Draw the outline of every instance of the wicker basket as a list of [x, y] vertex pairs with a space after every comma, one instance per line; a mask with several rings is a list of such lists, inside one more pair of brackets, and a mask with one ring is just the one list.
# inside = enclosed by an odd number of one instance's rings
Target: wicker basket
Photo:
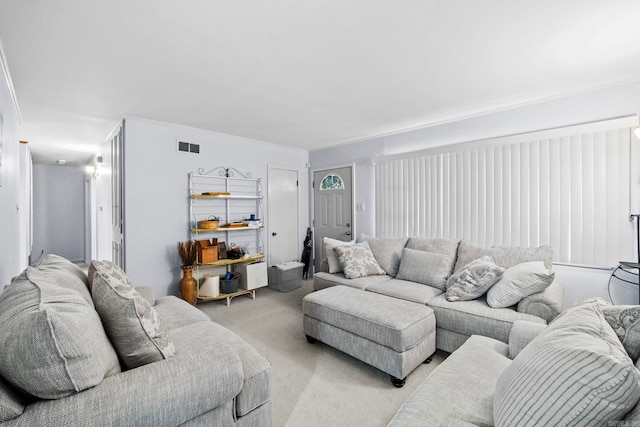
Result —
[[210, 219], [199, 221], [199, 228], [204, 229], [214, 229], [218, 228], [220, 221], [219, 219], [213, 219], [213, 217], [208, 218]]

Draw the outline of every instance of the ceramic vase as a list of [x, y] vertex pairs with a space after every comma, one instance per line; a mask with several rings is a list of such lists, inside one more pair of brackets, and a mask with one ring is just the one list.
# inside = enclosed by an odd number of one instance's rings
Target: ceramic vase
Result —
[[197, 294], [197, 283], [193, 275], [193, 271], [192, 266], [182, 266], [183, 277], [180, 281], [179, 286], [180, 297], [194, 306], [196, 304]]

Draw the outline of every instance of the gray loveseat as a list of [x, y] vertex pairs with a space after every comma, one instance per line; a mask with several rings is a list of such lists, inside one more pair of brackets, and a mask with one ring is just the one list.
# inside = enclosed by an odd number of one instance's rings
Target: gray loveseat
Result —
[[506, 269], [522, 263], [533, 261], [543, 261], [546, 268], [551, 269], [552, 251], [548, 246], [535, 248], [487, 247], [475, 246], [465, 241], [457, 242], [440, 239], [429, 239], [417, 237], [406, 238], [375, 238], [360, 236], [358, 242], [367, 242], [377, 262], [385, 273], [356, 278], [347, 278], [343, 272], [331, 272], [331, 252], [336, 247], [329, 244], [327, 248], [328, 259], [323, 260], [322, 271], [314, 273], [313, 280], [314, 291], [337, 285], [346, 286], [427, 305], [434, 310], [436, 321], [436, 347], [447, 352], [455, 352], [471, 335], [482, 335], [507, 343], [513, 323], [517, 321], [526, 321], [542, 324], [546, 324], [555, 318], [567, 305], [563, 285], [556, 279], [543, 291], [524, 297], [514, 306], [499, 308], [490, 307], [485, 296], [466, 301], [448, 301], [445, 295], [445, 283], [450, 276], [478, 258], [489, 255], [497, 265]]
[[50, 255], [36, 268], [29, 267], [0, 292], [0, 425], [5, 426], [126, 426], [224, 425], [263, 426], [272, 424], [270, 380], [270, 363], [246, 342], [227, 329], [210, 321], [206, 315], [184, 301], [172, 296], [155, 299], [149, 288], [134, 288], [121, 270], [109, 262], [92, 263], [88, 276], [80, 268], [61, 257]]
[[507, 344], [489, 337], [474, 335], [440, 365], [435, 370], [403, 405], [388, 425], [391, 427], [446, 426], [493, 426], [640, 426], [640, 378], [637, 358], [640, 347], [638, 319], [640, 312], [640, 306], [610, 306], [602, 300], [591, 300], [578, 304], [562, 313], [549, 326], [523, 321], [515, 321]]

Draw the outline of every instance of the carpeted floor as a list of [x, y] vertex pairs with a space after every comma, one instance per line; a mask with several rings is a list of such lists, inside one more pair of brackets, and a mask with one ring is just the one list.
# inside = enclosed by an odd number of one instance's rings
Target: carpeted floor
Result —
[[401, 405], [448, 354], [437, 351], [431, 363], [421, 365], [407, 377], [406, 385], [400, 389], [393, 387], [387, 374], [322, 343], [308, 344], [302, 331], [302, 298], [312, 290], [312, 280], [306, 280], [301, 288], [284, 294], [267, 288], [258, 289], [255, 301], [247, 296], [236, 297], [228, 307], [220, 302], [201, 303], [197, 306], [214, 321], [231, 329], [251, 344], [272, 363], [272, 393], [274, 425], [291, 427], [336, 426], [386, 426]]

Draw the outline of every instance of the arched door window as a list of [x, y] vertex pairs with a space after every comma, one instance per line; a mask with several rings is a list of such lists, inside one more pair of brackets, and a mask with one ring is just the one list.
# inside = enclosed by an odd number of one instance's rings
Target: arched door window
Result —
[[345, 189], [343, 179], [339, 175], [335, 174], [327, 174], [322, 180], [320, 186], [320, 191]]

